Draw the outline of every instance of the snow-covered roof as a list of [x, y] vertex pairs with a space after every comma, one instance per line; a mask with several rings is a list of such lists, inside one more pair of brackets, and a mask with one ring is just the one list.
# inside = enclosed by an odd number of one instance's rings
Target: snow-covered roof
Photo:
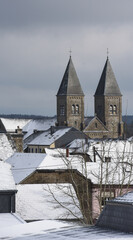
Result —
[[95, 146], [95, 150], [99, 153], [96, 155], [96, 161], [98, 162], [100, 158], [99, 157], [98, 154], [102, 157], [104, 161], [105, 156], [106, 157], [111, 157], [111, 161], [113, 161], [117, 160], [117, 159], [126, 161], [128, 159], [129, 161], [129, 158], [132, 159], [133, 153], [133, 141], [123, 140], [103, 140], [105, 141], [99, 140], [100, 141], [92, 140], [94, 141], [89, 141], [89, 147], [87, 153], [92, 159], [93, 161], [94, 159], [94, 148]]
[[2, 230], [4, 228], [16, 226], [17, 227], [19, 225], [26, 223], [18, 214], [14, 213], [0, 213], [0, 225]]
[[62, 128], [64, 129], [60, 129], [55, 132], [52, 135], [50, 131], [50, 130], [46, 132], [41, 133], [41, 134], [32, 140], [29, 144], [32, 145], [48, 145], [46, 146], [50, 145], [62, 136], [72, 128]]
[[6, 191], [11, 190], [16, 190], [16, 188], [14, 180], [12, 175], [11, 168], [10, 164], [6, 163], [2, 161], [0, 161], [0, 191], [3, 190], [1, 191], [6, 190]]
[[50, 127], [55, 125], [56, 119], [57, 118], [51, 118], [47, 119], [39, 119], [33, 120], [33, 119], [29, 122], [23, 127], [23, 132], [27, 132], [26, 133], [24, 136], [24, 140], [25, 139], [31, 135], [34, 131], [35, 130], [41, 131], [45, 131], [49, 129]]
[[5, 160], [11, 156], [14, 152], [14, 151], [6, 135], [7, 134], [1, 133], [0, 134], [0, 160]]
[[[44, 185], [38, 184], [28, 184], [24, 185], [17, 185], [17, 191], [18, 189], [16, 200], [16, 210], [23, 219], [28, 220], [54, 219], [74, 219], [82, 217], [81, 213], [79, 209], [79, 203], [75, 193], [74, 189], [71, 184], [42, 184]], [[54, 198], [53, 196], [51, 193], [54, 193]], [[64, 207], [61, 206], [63, 205]]]
[[15, 153], [5, 161], [8, 162], [12, 167], [12, 173], [16, 184], [20, 182], [28, 176], [37, 169], [37, 168], [44, 159], [45, 159], [46, 155], [47, 154], [31, 153]]
[[133, 204], [133, 191], [129, 192], [112, 200], [112, 202], [126, 203], [128, 203]]
[[31, 121], [32, 120], [26, 119], [17, 119], [5, 118], [1, 118], [1, 120], [3, 123], [7, 132], [13, 132], [17, 129], [18, 125], [21, 130], [27, 123]]
[[[63, 232], [65, 231], [69, 231], [67, 230], [77, 224], [74, 223], [56, 220], [44, 220], [42, 221], [38, 221], [22, 224], [20, 224], [16, 226], [4, 227], [0, 229], [0, 238], [3, 239], [21, 239], [21, 238], [26, 240], [27, 239], [32, 239], [36, 240], [41, 239], [45, 239], [50, 240], [55, 238], [55, 233], [56, 235], [56, 239], [58, 239], [58, 230], [61, 234], [62, 232], [61, 237], [60, 239], [65, 240], [67, 239], [62, 236], [64, 236]], [[51, 231], [51, 235], [50, 233]], [[57, 231], [57, 235], [56, 233]], [[81, 239], [80, 237], [79, 239]]]

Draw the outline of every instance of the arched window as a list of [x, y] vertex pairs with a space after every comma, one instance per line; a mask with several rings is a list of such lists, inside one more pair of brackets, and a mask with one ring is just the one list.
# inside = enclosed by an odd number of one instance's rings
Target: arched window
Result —
[[112, 116], [113, 112], [113, 107], [114, 106], [110, 105], [109, 110], [109, 111]]
[[72, 114], [75, 114], [75, 105], [73, 103], [72, 108]]
[[65, 115], [65, 106], [64, 105], [60, 105], [60, 115]]
[[113, 113], [116, 114], [117, 114], [117, 106], [115, 104], [113, 107]]
[[76, 114], [79, 114], [79, 105], [76, 105]]

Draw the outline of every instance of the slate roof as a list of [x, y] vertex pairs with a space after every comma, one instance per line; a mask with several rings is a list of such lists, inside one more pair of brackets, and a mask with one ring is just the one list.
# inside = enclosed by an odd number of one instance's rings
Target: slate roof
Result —
[[110, 63], [109, 59], [107, 58], [102, 74], [98, 84], [98, 86], [95, 93], [95, 97], [96, 95], [113, 96], [122, 96], [114, 74]]
[[76, 71], [73, 64], [71, 56], [70, 57], [70, 58], [64, 74], [61, 84], [58, 91], [57, 96], [62, 95], [79, 95], [84, 96], [84, 94], [81, 87]]
[[6, 164], [9, 163], [12, 167], [12, 172], [14, 179], [15, 183], [17, 183], [17, 184], [27, 177], [28, 176], [33, 172], [36, 170], [36, 169], [41, 163], [45, 158], [46, 156], [46, 154], [34, 153], [14, 153], [11, 157], [6, 160]]

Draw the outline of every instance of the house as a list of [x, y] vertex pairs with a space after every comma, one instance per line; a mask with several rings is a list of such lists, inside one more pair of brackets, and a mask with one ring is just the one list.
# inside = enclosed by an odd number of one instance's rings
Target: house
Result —
[[101, 214], [100, 215], [98, 220], [96, 224], [97, 226], [105, 228], [118, 230], [126, 232], [133, 232], [133, 191], [127, 193], [122, 196], [116, 198], [112, 200], [106, 202], [106, 204]]
[[15, 212], [15, 196], [17, 191], [16, 188], [14, 180], [12, 174], [11, 170], [11, 166], [9, 164], [2, 161], [0, 161], [0, 213], [8, 213]]
[[25, 151], [33, 153], [38, 153], [45, 152], [45, 148], [66, 148], [67, 145], [72, 141], [76, 139], [83, 139], [87, 141], [87, 139], [88, 137], [82, 132], [72, 127], [57, 127], [51, 126], [51, 127], [49, 130], [45, 131], [37, 131], [37, 130], [31, 135], [28, 138], [24, 139], [24, 147]]
[[[17, 194], [16, 204], [17, 208], [17, 213], [24, 219], [29, 221], [33, 220], [48, 219], [78, 219], [82, 218], [82, 214], [79, 206], [79, 202], [74, 189], [72, 185], [68, 180], [68, 173], [63, 173], [67, 168], [63, 163], [59, 153], [56, 151], [53, 156], [49, 154], [23, 153], [16, 153], [6, 161], [12, 165], [12, 172], [16, 185], [18, 191]], [[40, 183], [37, 179], [35, 184], [25, 184], [27, 178], [37, 172], [45, 171], [45, 180], [40, 178]], [[61, 174], [60, 167], [62, 163], [63, 169]], [[53, 198], [51, 192], [54, 192], [54, 196], [58, 201]], [[65, 151], [63, 150], [62, 154], [65, 154]], [[58, 176], [58, 182], [56, 181]]]
[[[104, 206], [107, 199], [111, 199], [116, 197], [127, 191], [131, 191], [133, 186], [132, 171], [132, 141], [110, 141], [97, 141], [91, 140], [88, 145], [86, 149], [86, 153], [88, 156], [89, 160], [84, 157], [81, 151], [82, 148], [80, 146], [80, 154], [68, 155], [66, 149], [46, 149], [46, 153], [43, 160], [37, 163], [36, 159], [32, 161], [32, 155], [37, 156], [36, 154], [26, 154], [21, 161], [21, 165], [16, 157], [14, 162], [11, 157], [8, 161], [13, 167], [12, 169], [14, 177], [19, 184], [72, 184], [76, 192], [79, 201], [82, 207], [82, 211], [86, 214], [85, 217], [90, 220], [90, 215], [92, 219], [97, 219], [100, 213]], [[26, 160], [26, 155], [28, 159], [28, 155], [30, 155], [30, 161]], [[73, 153], [73, 149], [70, 147], [70, 153]], [[78, 152], [78, 149], [74, 149], [74, 153]], [[37, 154], [41, 156], [43, 154]], [[36, 162], [34, 167], [34, 161]], [[89, 209], [89, 212], [86, 211]]]
[[16, 151], [21, 152], [23, 151], [23, 137], [22, 128], [31, 120], [25, 119], [15, 119], [5, 118], [1, 118], [0, 121], [0, 132], [4, 132], [9, 140], [11, 144], [16, 150]]

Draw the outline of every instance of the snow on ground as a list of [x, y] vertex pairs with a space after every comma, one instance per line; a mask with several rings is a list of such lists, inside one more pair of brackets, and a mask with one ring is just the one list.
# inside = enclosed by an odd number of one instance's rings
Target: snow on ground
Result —
[[3, 123], [7, 132], [13, 132], [17, 129], [18, 125], [21, 130], [27, 123], [31, 121], [32, 120], [26, 119], [15, 119], [5, 118], [1, 118], [1, 120]]
[[[77, 217], [82, 217], [82, 216], [79, 209], [79, 203], [76, 196], [75, 192], [71, 184], [42, 184], [44, 185], [37, 184], [29, 185], [25, 184], [27, 185], [18, 185], [17, 187], [18, 193], [17, 191], [16, 202], [16, 211], [23, 219], [28, 220], [32, 220], [53, 219], [77, 219]], [[54, 195], [54, 196], [57, 200], [57, 201], [52, 197], [51, 191]], [[65, 207], [63, 207], [57, 202], [59, 202]]]
[[0, 134], [0, 160], [3, 160], [4, 161], [11, 156], [14, 152], [14, 150], [13, 150], [11, 145], [6, 135], [7, 134], [1, 133]]

